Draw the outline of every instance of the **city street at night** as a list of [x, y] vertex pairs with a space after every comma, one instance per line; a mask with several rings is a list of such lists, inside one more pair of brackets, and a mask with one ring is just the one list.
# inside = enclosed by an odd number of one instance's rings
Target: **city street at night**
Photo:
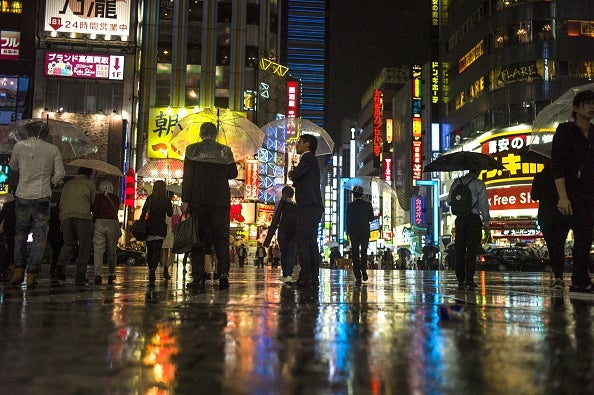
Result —
[[[547, 394], [551, 393], [594, 394], [594, 295], [569, 293], [567, 284], [564, 291], [549, 290], [549, 273], [517, 273], [477, 272], [478, 289], [459, 291], [453, 271], [370, 271], [369, 281], [358, 288], [350, 271], [322, 269], [320, 288], [295, 288], [279, 282], [280, 269], [232, 266], [229, 290], [220, 291], [216, 282], [208, 281], [205, 294], [186, 291], [185, 284], [192, 279], [178, 264], [168, 285], [147, 286], [147, 270], [143, 267], [118, 267], [115, 285], [74, 286], [71, 267], [67, 283], [51, 287], [46, 268], [36, 289], [4, 286], [0, 287], [0, 392], [4, 394], [310, 394]], [[438, 306], [445, 304], [464, 304], [462, 316], [446, 320], [438, 317]]]

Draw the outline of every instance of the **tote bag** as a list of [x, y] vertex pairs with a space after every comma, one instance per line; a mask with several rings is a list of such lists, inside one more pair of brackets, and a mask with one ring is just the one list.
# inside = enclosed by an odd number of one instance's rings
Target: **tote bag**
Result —
[[174, 240], [172, 250], [173, 254], [179, 254], [189, 252], [193, 247], [198, 246], [199, 242], [198, 230], [196, 222], [191, 215], [188, 215], [185, 220], [181, 221], [178, 225], [174, 233]]

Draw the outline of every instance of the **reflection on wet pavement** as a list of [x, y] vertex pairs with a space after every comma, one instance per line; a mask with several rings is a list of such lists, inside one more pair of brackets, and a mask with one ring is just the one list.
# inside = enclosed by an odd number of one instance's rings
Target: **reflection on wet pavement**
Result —
[[[197, 294], [183, 289], [187, 280], [180, 264], [171, 284], [148, 288], [146, 268], [120, 267], [115, 286], [102, 285], [76, 286], [70, 282], [57, 287], [44, 280], [36, 290], [0, 285], [0, 392], [8, 394], [218, 394], [383, 394], [388, 393], [435, 394], [486, 394], [594, 393], [594, 295], [577, 295], [549, 290], [548, 273], [477, 273], [478, 290], [458, 292], [454, 272], [374, 271], [366, 284], [356, 288], [352, 274], [342, 270], [322, 270], [320, 288], [292, 288], [279, 283], [280, 269], [232, 268], [230, 291], [219, 291], [215, 282], [209, 282], [205, 293]], [[436, 311], [440, 304], [464, 304], [462, 319], [440, 320]]]

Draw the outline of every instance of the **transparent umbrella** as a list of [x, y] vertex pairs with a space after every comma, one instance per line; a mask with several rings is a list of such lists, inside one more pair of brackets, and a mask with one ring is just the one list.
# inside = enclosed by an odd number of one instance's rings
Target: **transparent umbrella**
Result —
[[332, 154], [334, 146], [334, 141], [326, 131], [321, 127], [309, 120], [301, 118], [293, 118], [291, 117], [272, 121], [262, 127], [262, 129], [268, 138], [279, 139], [284, 139], [287, 146], [294, 146], [302, 134], [312, 134], [318, 138], [318, 146], [315, 154], [318, 156], [321, 155]]
[[384, 191], [389, 191], [392, 195], [396, 195], [396, 191], [384, 180], [378, 177], [374, 176], [360, 176], [352, 178], [345, 182], [343, 188], [348, 190], [353, 191], [355, 187], [361, 187], [364, 195], [371, 195], [375, 192], [382, 195]]
[[149, 161], [137, 171], [137, 175], [144, 178], [167, 179], [178, 179], [183, 178], [183, 160], [168, 158], [166, 159], [158, 159]]
[[[531, 146], [530, 150], [545, 155], [548, 153], [544, 151], [548, 146], [540, 144], [552, 141], [552, 136], [555, 132], [558, 124], [565, 122], [572, 121], [572, 117], [573, 99], [577, 93], [586, 90], [594, 90], [594, 83], [591, 83], [575, 87], [570, 89], [556, 100], [541, 110], [534, 119], [531, 137]], [[550, 150], [547, 155], [550, 157]]]
[[97, 153], [98, 149], [80, 127], [74, 124], [62, 121], [51, 119], [29, 119], [11, 123], [5, 128], [0, 131], [0, 151], [5, 152], [12, 152], [12, 148], [16, 142], [29, 139], [29, 137], [26, 126], [34, 122], [43, 122], [48, 124], [49, 128], [48, 142], [52, 143], [58, 147], [64, 160], [73, 159], [90, 154]]
[[[216, 142], [230, 147], [233, 153], [233, 160], [238, 161], [248, 157], [252, 157], [262, 145], [265, 135], [259, 127], [237, 112], [226, 109], [218, 108], [207, 108], [199, 112], [190, 114], [180, 120], [178, 123], [170, 141], [171, 148], [180, 155], [185, 156], [187, 146], [201, 141], [199, 133], [203, 123], [210, 122], [217, 125], [218, 131]], [[212, 144], [212, 155], [201, 159], [203, 161], [218, 163], [222, 160], [227, 161], [226, 155], [218, 155], [221, 149], [220, 145]]]

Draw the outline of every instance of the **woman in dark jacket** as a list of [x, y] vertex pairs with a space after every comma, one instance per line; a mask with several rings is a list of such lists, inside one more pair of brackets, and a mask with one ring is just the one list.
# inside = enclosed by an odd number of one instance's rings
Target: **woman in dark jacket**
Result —
[[171, 201], [168, 196], [166, 189], [165, 181], [159, 180], [154, 183], [152, 194], [148, 196], [142, 210], [141, 216], [148, 214], [148, 227], [146, 243], [147, 245], [147, 259], [149, 270], [149, 285], [154, 286], [156, 277], [155, 272], [161, 258], [162, 245], [167, 233], [167, 225], [165, 220], [166, 216], [172, 217], [173, 209]]

